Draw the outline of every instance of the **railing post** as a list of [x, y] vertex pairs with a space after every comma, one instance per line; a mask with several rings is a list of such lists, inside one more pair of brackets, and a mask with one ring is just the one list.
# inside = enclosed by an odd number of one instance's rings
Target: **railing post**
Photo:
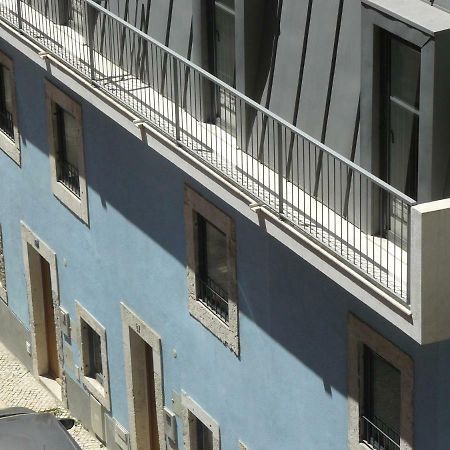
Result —
[[21, 0], [17, 0], [17, 8], [18, 24], [19, 30], [22, 30], [23, 25], [22, 22], [21, 5]]
[[283, 158], [283, 147], [282, 142], [283, 144], [282, 133], [282, 125], [279, 121], [277, 129], [278, 140], [278, 150], [277, 148], [278, 156], [278, 181], [279, 201], [278, 210], [280, 215], [283, 215], [284, 211], [284, 202], [283, 204], [284, 196], [284, 181]]
[[179, 81], [178, 72], [179, 72], [178, 67], [178, 61], [172, 56], [173, 68], [174, 97], [175, 119], [175, 125], [176, 139], [177, 143], [180, 143], [180, 116], [179, 118], [180, 110], [179, 92], [178, 79]]

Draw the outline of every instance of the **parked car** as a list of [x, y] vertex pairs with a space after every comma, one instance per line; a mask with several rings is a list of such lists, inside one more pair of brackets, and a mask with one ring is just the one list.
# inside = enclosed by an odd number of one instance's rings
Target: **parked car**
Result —
[[39, 413], [26, 408], [9, 408], [5, 409], [0, 409], [0, 450], [82, 450], [67, 431], [74, 426], [74, 419], [59, 419], [49, 413]]

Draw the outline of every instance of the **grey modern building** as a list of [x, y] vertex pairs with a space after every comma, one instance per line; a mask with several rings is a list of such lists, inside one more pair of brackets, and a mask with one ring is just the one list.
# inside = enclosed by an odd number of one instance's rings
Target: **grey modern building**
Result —
[[111, 450], [183, 450], [448, 450], [450, 440], [450, 175], [450, 2], [441, 0], [0, 0], [0, 340]]

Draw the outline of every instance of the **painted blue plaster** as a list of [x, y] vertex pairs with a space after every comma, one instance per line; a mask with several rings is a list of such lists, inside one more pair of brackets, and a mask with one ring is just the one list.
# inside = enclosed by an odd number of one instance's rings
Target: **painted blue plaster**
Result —
[[[450, 436], [450, 387], [450, 346], [449, 342], [427, 347], [419, 346], [318, 271], [163, 158], [71, 91], [67, 93], [82, 103], [90, 220], [87, 227], [53, 196], [50, 183], [44, 79], [53, 77], [1, 40], [0, 48], [14, 59], [22, 146], [22, 165], [21, 169], [0, 151], [0, 219], [3, 231], [10, 308], [29, 326], [19, 221], [24, 222], [57, 253], [61, 303], [75, 320], [76, 299], [106, 327], [107, 333], [113, 415], [127, 427], [128, 421], [119, 301], [124, 301], [162, 336], [165, 401], [170, 406], [172, 390], [185, 391], [221, 425], [222, 449], [235, 449], [240, 438], [254, 450], [277, 449], [334, 450], [347, 448], [346, 325], [349, 311], [356, 314], [413, 357], [416, 365], [415, 419], [417, 448], [423, 450], [447, 450]], [[184, 183], [189, 184], [235, 219], [236, 223], [241, 351], [240, 359], [227, 349], [207, 330], [189, 315], [187, 310], [186, 261], [183, 210]], [[75, 362], [79, 364], [78, 348], [72, 340]]]

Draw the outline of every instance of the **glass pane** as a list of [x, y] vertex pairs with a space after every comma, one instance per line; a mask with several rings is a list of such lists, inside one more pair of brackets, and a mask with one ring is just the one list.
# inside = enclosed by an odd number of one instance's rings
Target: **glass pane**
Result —
[[196, 430], [197, 428], [197, 448], [194, 450], [213, 450], [213, 436], [211, 430], [203, 424], [200, 420], [196, 419], [197, 423]]
[[374, 354], [373, 361], [373, 370], [372, 374], [373, 382], [373, 420], [376, 425], [392, 438], [400, 433], [400, 417], [401, 413], [400, 408], [401, 397], [400, 380], [400, 372], [378, 355]]
[[78, 167], [78, 158], [79, 136], [79, 125], [75, 118], [70, 114], [64, 110], [64, 124], [66, 148], [66, 161], [70, 163], [73, 166]]
[[222, 5], [234, 11], [235, 4], [234, 0], [216, 0], [216, 5], [222, 6]]
[[419, 105], [420, 68], [420, 51], [395, 38], [391, 38], [391, 55], [390, 59], [391, 69], [391, 95], [418, 109]]
[[419, 116], [393, 101], [390, 101], [390, 128], [389, 145], [390, 149], [389, 156], [389, 183], [402, 192], [413, 198], [417, 198], [418, 143], [419, 131]]
[[91, 327], [88, 327], [89, 354], [90, 362], [90, 377], [96, 378], [97, 373], [98, 374], [102, 375], [101, 347], [100, 337]]
[[215, 13], [216, 41], [216, 76], [231, 86], [234, 86], [235, 62], [235, 17], [229, 10], [222, 7], [220, 3], [216, 3]]
[[206, 269], [208, 278], [209, 278], [223, 290], [227, 292], [228, 276], [227, 251], [227, 242], [226, 235], [208, 222], [206, 222], [206, 259], [207, 265]]
[[11, 77], [10, 70], [5, 67], [3, 67], [3, 74], [4, 90], [4, 94], [5, 98], [4, 98], [6, 109], [8, 112], [12, 112], [13, 108], [12, 107], [12, 94]]

